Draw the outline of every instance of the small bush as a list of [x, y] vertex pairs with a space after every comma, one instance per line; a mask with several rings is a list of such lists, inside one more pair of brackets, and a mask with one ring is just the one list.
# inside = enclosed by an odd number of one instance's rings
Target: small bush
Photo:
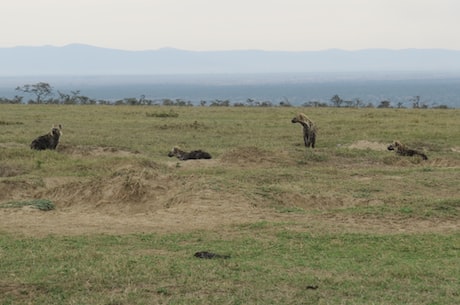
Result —
[[146, 112], [146, 116], [149, 117], [163, 117], [163, 118], [167, 117], [171, 117], [175, 118], [179, 116], [180, 115], [176, 112], [172, 110], [168, 111], [170, 112]]
[[20, 208], [26, 206], [30, 206], [34, 208], [38, 209], [42, 211], [48, 211], [53, 210], [55, 209], [55, 205], [49, 200], [45, 199], [32, 199], [34, 200], [24, 201], [17, 201], [9, 202], [2, 204], [0, 204], [0, 208]]

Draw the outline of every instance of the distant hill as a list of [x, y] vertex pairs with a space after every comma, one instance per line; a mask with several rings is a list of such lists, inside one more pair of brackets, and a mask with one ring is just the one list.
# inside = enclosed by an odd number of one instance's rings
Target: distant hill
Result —
[[237, 51], [190, 51], [167, 48], [157, 50], [139, 51], [131, 51], [102, 48], [78, 44], [74, 44], [62, 47], [45, 46], [39, 47], [22, 47], [0, 48], [0, 76], [43, 75], [115, 75], [196, 74], [225, 73], [290, 73], [323, 72], [412, 71], [449, 71], [456, 72], [460, 71], [460, 51], [437, 49], [406, 49], [402, 50], [372, 49], [353, 51], [347, 51], [336, 49], [320, 51], [308, 51], [300, 52], [245, 50]]

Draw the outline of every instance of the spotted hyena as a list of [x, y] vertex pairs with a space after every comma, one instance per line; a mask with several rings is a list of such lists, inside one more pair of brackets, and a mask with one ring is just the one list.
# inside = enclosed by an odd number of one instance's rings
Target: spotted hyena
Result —
[[60, 125], [54, 125], [49, 133], [45, 135], [40, 136], [34, 139], [30, 145], [31, 150], [32, 149], [39, 150], [47, 150], [45, 149], [55, 150], [58, 144], [59, 144], [59, 140], [62, 135], [62, 125], [58, 124]]
[[427, 160], [428, 159], [426, 155], [423, 153], [416, 150], [407, 148], [405, 145], [398, 141], [395, 141], [386, 148], [389, 150], [395, 150], [397, 154], [401, 155], [402, 156], [415, 156], [417, 155], [421, 157], [425, 160]]
[[299, 123], [302, 125], [303, 129], [303, 133], [304, 143], [306, 147], [310, 147], [314, 148], [315, 146], [317, 129], [315, 124], [304, 114], [303, 113], [299, 113], [298, 115], [293, 118], [292, 118], [291, 122], [294, 123]]
[[169, 157], [174, 157], [174, 156], [181, 160], [200, 159], [210, 159], [212, 158], [210, 154], [204, 151], [200, 150], [196, 150], [188, 152], [183, 151], [178, 147], [176, 146], [172, 148], [172, 149], [168, 154]]

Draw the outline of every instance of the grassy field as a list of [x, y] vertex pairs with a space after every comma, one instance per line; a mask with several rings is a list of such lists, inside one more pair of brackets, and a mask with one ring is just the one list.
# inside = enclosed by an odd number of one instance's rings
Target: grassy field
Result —
[[[0, 105], [0, 304], [375, 304], [460, 304], [460, 111], [456, 109], [370, 109], [271, 107], [209, 107]], [[57, 151], [30, 151], [29, 145], [33, 138], [49, 131], [52, 124], [63, 124], [63, 135]], [[304, 148], [300, 125], [289, 122], [299, 112], [305, 112], [319, 127], [317, 146], [314, 150]], [[182, 162], [166, 155], [175, 144], [186, 150], [201, 149], [210, 152], [214, 159]], [[428, 154], [426, 162], [418, 157], [401, 157], [385, 149], [395, 139]], [[204, 250], [229, 255], [229, 259], [198, 259], [192, 254]]]

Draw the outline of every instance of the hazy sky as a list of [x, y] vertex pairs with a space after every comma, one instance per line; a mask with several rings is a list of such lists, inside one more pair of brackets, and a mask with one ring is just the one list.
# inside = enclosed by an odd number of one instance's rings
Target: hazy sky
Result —
[[12, 0], [0, 2], [0, 47], [53, 45], [61, 46], [73, 43], [81, 43], [102, 47], [132, 50], [150, 50], [169, 47], [191, 50], [225, 50], [248, 49], [297, 51], [337, 48], [351, 50], [370, 48], [402, 49], [407, 48], [442, 48], [460, 50], [460, 0], [455, 0]]

